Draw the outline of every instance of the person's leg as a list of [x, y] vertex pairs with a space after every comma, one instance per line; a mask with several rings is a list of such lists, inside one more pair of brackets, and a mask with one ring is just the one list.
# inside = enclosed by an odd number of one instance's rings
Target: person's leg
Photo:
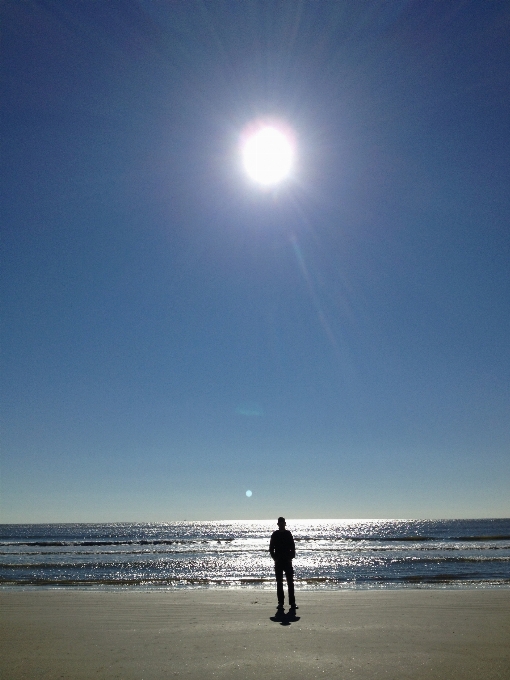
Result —
[[288, 590], [289, 604], [291, 607], [295, 605], [294, 578], [294, 572], [292, 562], [289, 561], [285, 566], [285, 572]]
[[277, 593], [278, 605], [283, 607], [284, 602], [284, 598], [283, 577], [284, 569], [282, 565], [275, 561], [275, 573], [277, 588]]

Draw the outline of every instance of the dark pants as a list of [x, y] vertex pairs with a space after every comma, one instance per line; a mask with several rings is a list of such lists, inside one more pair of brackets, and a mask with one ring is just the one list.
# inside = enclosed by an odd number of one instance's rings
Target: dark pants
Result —
[[290, 606], [295, 605], [294, 582], [293, 578], [294, 576], [294, 572], [291, 559], [288, 561], [275, 561], [275, 572], [277, 587], [277, 596], [279, 605], [284, 605], [283, 573], [285, 573], [287, 583], [289, 602]]

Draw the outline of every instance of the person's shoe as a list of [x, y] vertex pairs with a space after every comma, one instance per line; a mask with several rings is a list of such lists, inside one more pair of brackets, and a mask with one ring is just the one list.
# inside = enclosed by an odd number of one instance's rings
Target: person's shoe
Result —
[[299, 608], [295, 603], [291, 605], [290, 604], [290, 609], [293, 610], [297, 610]]

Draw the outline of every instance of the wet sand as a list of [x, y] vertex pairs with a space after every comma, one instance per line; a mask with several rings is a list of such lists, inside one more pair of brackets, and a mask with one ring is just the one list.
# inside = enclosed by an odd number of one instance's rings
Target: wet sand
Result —
[[510, 680], [510, 589], [490, 590], [432, 590], [297, 592], [299, 608], [294, 617], [275, 618], [275, 594], [268, 591], [242, 589], [229, 591], [105, 592], [60, 590], [0, 592], [0, 677], [11, 680], [44, 678], [148, 680], [179, 677], [192, 679], [217, 678], [247, 678], [293, 680], [316, 678], [386, 679]]

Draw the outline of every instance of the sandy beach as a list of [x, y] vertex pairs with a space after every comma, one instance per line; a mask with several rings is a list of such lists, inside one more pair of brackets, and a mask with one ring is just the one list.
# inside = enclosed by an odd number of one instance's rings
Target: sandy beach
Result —
[[176, 677], [197, 678], [337, 678], [446, 679], [510, 679], [510, 590], [433, 590], [304, 592], [299, 594], [297, 616], [275, 617], [274, 592], [243, 589], [227, 591], [201, 590], [175, 592], [19, 591], [0, 592], [1, 610], [0, 651], [2, 678], [11, 680], [45, 678], [115, 678], [145, 680]]

